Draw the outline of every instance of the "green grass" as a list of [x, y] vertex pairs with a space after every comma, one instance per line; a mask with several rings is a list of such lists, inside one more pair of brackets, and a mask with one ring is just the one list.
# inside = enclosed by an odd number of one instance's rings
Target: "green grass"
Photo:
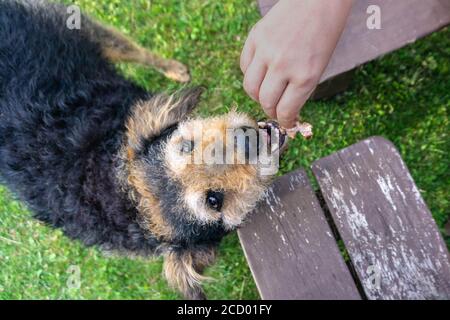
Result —
[[[281, 164], [282, 174], [300, 167], [306, 168], [315, 160], [372, 135], [381, 135], [393, 141], [400, 151], [409, 168], [439, 227], [442, 229], [450, 214], [448, 189], [450, 180], [448, 154], [450, 143], [448, 138], [449, 122], [447, 110], [450, 105], [450, 30], [446, 29], [427, 38], [365, 66], [357, 72], [351, 88], [345, 93], [331, 100], [320, 102], [309, 102], [304, 109], [303, 117], [315, 126], [316, 137], [309, 142], [299, 139], [292, 143]], [[259, 107], [247, 97], [242, 88], [242, 77], [238, 64], [239, 54], [248, 30], [258, 19], [257, 7], [245, 0], [219, 1], [193, 0], [189, 1], [107, 0], [78, 0], [77, 4], [86, 12], [104, 22], [113, 25], [139, 42], [164, 56], [177, 58], [191, 67], [194, 84], [201, 84], [208, 89], [198, 112], [203, 115], [223, 113], [235, 106], [259, 118], [263, 116]], [[51, 230], [29, 217], [29, 213], [23, 205], [15, 201], [5, 188], [0, 188], [0, 299], [136, 299], [171, 299], [180, 297], [167, 287], [161, 275], [162, 260], [149, 261], [116, 257], [112, 258], [105, 257], [96, 249], [87, 249], [65, 238], [60, 231]], [[230, 235], [221, 245], [219, 261], [207, 273], [217, 280], [206, 284], [206, 292], [211, 299], [259, 298], [236, 235]], [[131, 65], [120, 65], [125, 74], [147, 88], [155, 91], [177, 89], [179, 85], [148, 69]], [[70, 275], [67, 270], [73, 264], [81, 269], [81, 289], [68, 289], [66, 284]]]

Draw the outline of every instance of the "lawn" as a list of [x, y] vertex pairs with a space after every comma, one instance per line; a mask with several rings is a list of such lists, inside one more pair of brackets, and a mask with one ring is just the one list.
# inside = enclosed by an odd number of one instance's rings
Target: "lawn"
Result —
[[[293, 142], [282, 160], [280, 174], [302, 167], [307, 168], [315, 160], [372, 135], [381, 135], [391, 140], [398, 147], [441, 230], [449, 217], [450, 211], [448, 190], [450, 181], [448, 151], [450, 150], [448, 108], [450, 104], [450, 29], [446, 29], [429, 37], [359, 69], [349, 91], [333, 99], [320, 102], [309, 102], [304, 109], [303, 117], [315, 126], [316, 137], [308, 142], [298, 139]], [[239, 55], [247, 32], [259, 17], [254, 1], [242, 0], [221, 1], [203, 0], [180, 1], [118, 0], [77, 0], [76, 4], [93, 17], [116, 27], [145, 46], [165, 56], [177, 58], [190, 66], [194, 83], [207, 87], [199, 112], [203, 115], [224, 113], [234, 106], [259, 118], [264, 117], [260, 109], [242, 90], [242, 76], [238, 64]], [[5, 188], [0, 187], [0, 299], [174, 299], [180, 296], [168, 288], [161, 276], [162, 262], [159, 258], [153, 261], [115, 257], [106, 257], [94, 248], [87, 249], [65, 238], [61, 232], [50, 229], [30, 218], [30, 214], [22, 204], [17, 202]], [[234, 233], [222, 242], [218, 263], [206, 272], [216, 280], [206, 284], [207, 295], [212, 299], [251, 299], [259, 297], [238, 241]], [[119, 65], [120, 69], [130, 78], [153, 91], [177, 89], [179, 85], [148, 69], [131, 65]], [[80, 268], [81, 288], [69, 286], [72, 266]]]

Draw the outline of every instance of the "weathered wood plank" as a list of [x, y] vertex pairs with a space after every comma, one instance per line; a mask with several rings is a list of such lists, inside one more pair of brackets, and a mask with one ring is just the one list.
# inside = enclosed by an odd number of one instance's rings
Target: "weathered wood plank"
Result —
[[[411, 43], [449, 24], [450, 20], [450, 0], [356, 0], [351, 12], [345, 29], [330, 62], [321, 78], [320, 84], [329, 80], [339, 82], [343, 80], [336, 76], [349, 71], [363, 64]], [[381, 10], [381, 30], [368, 30], [367, 25], [368, 16], [367, 9], [370, 5], [378, 5]], [[278, 0], [258, 0], [261, 15], [265, 15]], [[319, 86], [321, 97], [328, 95], [326, 89]], [[346, 83], [338, 85], [345, 88]], [[327, 88], [334, 89], [334, 84]], [[335, 93], [333, 89], [330, 93]]]
[[450, 267], [448, 251], [436, 225], [409, 172], [395, 147], [388, 141], [379, 137], [373, 137], [315, 162], [312, 167], [337, 228], [344, 242], [366, 294], [369, 299], [450, 299]]
[[360, 297], [349, 271], [341, 256], [328, 224], [325, 219], [321, 208], [310, 186], [307, 176], [302, 169], [277, 179], [243, 228], [239, 230], [240, 240], [260, 293], [263, 299], [359, 299]]

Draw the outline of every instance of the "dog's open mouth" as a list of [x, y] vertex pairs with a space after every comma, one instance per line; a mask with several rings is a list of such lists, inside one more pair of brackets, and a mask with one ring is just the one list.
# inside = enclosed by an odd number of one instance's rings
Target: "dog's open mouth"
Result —
[[262, 131], [264, 137], [265, 137], [268, 148], [271, 152], [280, 151], [284, 151], [287, 144], [288, 137], [286, 132], [276, 121], [270, 120], [268, 121], [262, 121], [258, 122], [258, 126]]

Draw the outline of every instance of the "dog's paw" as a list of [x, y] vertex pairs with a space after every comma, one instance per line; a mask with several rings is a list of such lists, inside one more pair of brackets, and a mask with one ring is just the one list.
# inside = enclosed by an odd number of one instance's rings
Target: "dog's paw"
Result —
[[175, 60], [170, 60], [170, 62], [167, 67], [163, 70], [163, 72], [166, 77], [179, 82], [186, 83], [184, 82], [189, 82], [191, 78], [190, 76], [188, 67], [181, 63]]

